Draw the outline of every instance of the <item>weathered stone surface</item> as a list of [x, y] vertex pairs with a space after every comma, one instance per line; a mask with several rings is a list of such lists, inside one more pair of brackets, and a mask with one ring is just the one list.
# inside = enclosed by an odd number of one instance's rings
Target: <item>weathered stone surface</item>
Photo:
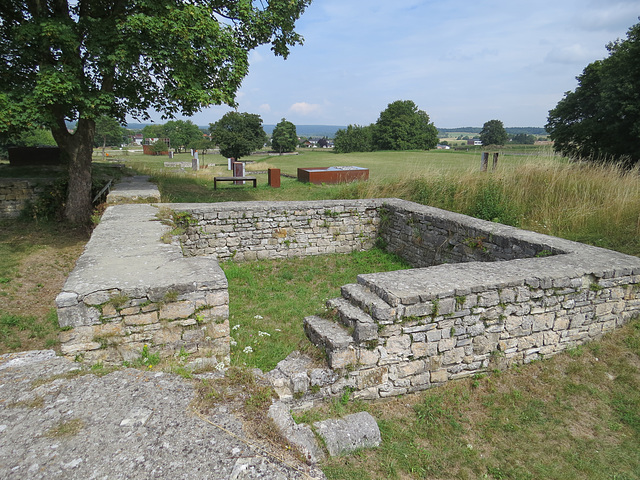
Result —
[[280, 431], [287, 439], [290, 442], [297, 447], [308, 461], [314, 463], [323, 460], [325, 456], [323, 451], [316, 441], [314, 433], [309, 426], [302, 424], [298, 425], [294, 422], [288, 406], [281, 402], [275, 402], [269, 408], [268, 415], [274, 422]]
[[[194, 395], [193, 383], [176, 375], [159, 372], [122, 369], [106, 375], [61, 375], [83, 368], [79, 364], [62, 357], [56, 357], [53, 351], [0, 355], [0, 381], [3, 407], [0, 411], [0, 478], [11, 480], [31, 479], [146, 478], [169, 480], [180, 478], [207, 478], [212, 480], [291, 479], [326, 478], [319, 470], [301, 464], [291, 457], [287, 459], [288, 465], [279, 461], [285, 449], [275, 451], [271, 445], [260, 445], [260, 449], [244, 441], [247, 437], [239, 420], [231, 414], [228, 405], [221, 405], [203, 417], [194, 414], [189, 405]], [[47, 434], [55, 428], [71, 421], [77, 422], [78, 434], [59, 437]], [[42, 408], [30, 408], [19, 403], [42, 402]], [[263, 448], [274, 454], [267, 456]], [[33, 389], [35, 380], [41, 384]]]
[[314, 423], [317, 432], [322, 437], [331, 456], [345, 455], [361, 448], [370, 448], [379, 446], [381, 442], [380, 432], [377, 424], [374, 418], [367, 411], [345, 416], [341, 419], [332, 419]]

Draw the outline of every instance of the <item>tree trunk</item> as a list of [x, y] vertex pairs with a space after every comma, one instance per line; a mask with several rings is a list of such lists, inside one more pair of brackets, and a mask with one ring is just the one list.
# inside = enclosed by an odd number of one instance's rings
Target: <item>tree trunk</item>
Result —
[[79, 119], [75, 133], [71, 134], [67, 131], [64, 122], [58, 122], [62, 125], [52, 130], [53, 135], [68, 166], [69, 182], [66, 203], [64, 207], [63, 218], [67, 223], [89, 225], [92, 211], [92, 200], [91, 196], [92, 184], [92, 178], [91, 174], [93, 145], [95, 130], [95, 121], [88, 119]]

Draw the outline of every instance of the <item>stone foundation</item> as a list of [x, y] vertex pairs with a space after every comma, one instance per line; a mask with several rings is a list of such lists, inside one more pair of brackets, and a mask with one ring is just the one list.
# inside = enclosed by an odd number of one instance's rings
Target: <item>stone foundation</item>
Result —
[[[164, 206], [174, 210], [186, 229], [181, 237], [182, 253], [178, 245], [163, 245], [159, 240], [166, 228], [151, 220], [156, 209], [146, 206], [110, 207], [87, 248], [109, 254], [106, 258], [82, 256], [76, 269], [86, 269], [101, 285], [71, 277], [58, 300], [60, 323], [74, 328], [63, 333], [65, 354], [83, 353], [94, 360], [130, 356], [146, 343], [167, 355], [181, 348], [202, 351], [224, 362], [229, 353], [228, 300], [226, 281], [216, 259], [248, 260], [349, 252], [384, 245], [416, 267], [410, 270], [359, 275], [356, 283], [342, 287], [342, 296], [327, 302], [333, 318], [310, 317], [304, 320], [307, 336], [327, 353], [329, 370], [293, 371], [283, 367], [276, 376], [278, 393], [283, 399], [318, 390], [317, 395], [334, 395], [350, 387], [357, 397], [371, 399], [413, 392], [492, 369], [543, 358], [593, 340], [640, 314], [640, 258], [485, 221], [397, 199], [310, 202], [256, 202], [220, 204], [173, 204]], [[126, 248], [137, 241], [141, 227], [149, 240], [129, 253]], [[125, 295], [127, 301], [117, 305], [113, 301]], [[108, 237], [119, 231], [109, 248]], [[121, 223], [111, 223], [113, 214]]]

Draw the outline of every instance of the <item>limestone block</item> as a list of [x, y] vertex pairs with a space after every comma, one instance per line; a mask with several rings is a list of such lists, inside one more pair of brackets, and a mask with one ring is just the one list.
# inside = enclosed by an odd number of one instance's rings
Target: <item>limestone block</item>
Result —
[[225, 337], [230, 335], [229, 322], [228, 318], [222, 323], [210, 323], [207, 327], [207, 336], [215, 339]]
[[377, 367], [363, 370], [359, 370], [356, 372], [356, 385], [359, 390], [365, 389], [386, 383], [389, 379], [387, 367]]
[[411, 337], [408, 335], [392, 336], [387, 340], [386, 349], [389, 355], [399, 355], [401, 356], [407, 353], [410, 349], [411, 341]]
[[377, 349], [371, 350], [363, 348], [359, 348], [358, 351], [358, 364], [367, 367], [377, 365], [380, 358], [380, 353]]
[[438, 351], [441, 352], [445, 352], [450, 350], [454, 348], [456, 344], [457, 340], [454, 338], [445, 338], [447, 339], [443, 339], [438, 342]]
[[124, 321], [125, 325], [133, 326], [140, 325], [146, 325], [158, 322], [158, 312], [152, 312], [134, 315], [124, 317]]
[[430, 379], [431, 383], [443, 383], [447, 381], [449, 377], [448, 373], [446, 369], [439, 369], [441, 370], [432, 371], [430, 374]]
[[86, 325], [100, 324], [101, 311], [94, 307], [87, 307], [85, 304], [81, 303], [74, 306], [64, 307], [57, 309], [58, 317], [58, 322], [61, 327], [76, 327]]
[[356, 351], [353, 347], [349, 346], [349, 347], [337, 350], [333, 350], [329, 352], [329, 364], [330, 368], [335, 369], [345, 368], [350, 365], [356, 365], [357, 361], [357, 355]]
[[97, 350], [101, 348], [101, 344], [97, 342], [88, 342], [84, 343], [69, 343], [61, 345], [61, 353], [64, 355], [72, 355], [89, 351], [93, 350]]
[[201, 329], [190, 329], [192, 330], [187, 330], [182, 333], [182, 340], [186, 342], [202, 342], [205, 338], [205, 332]]
[[152, 344], [157, 345], [176, 345], [181, 341], [182, 337], [182, 333], [180, 329], [176, 328], [163, 328], [154, 332], [152, 338]]
[[555, 313], [551, 312], [535, 315], [533, 315], [533, 320], [532, 331], [537, 332], [550, 329], [553, 327], [555, 319]]
[[465, 354], [464, 348], [458, 347], [444, 352], [442, 361], [444, 365], [448, 365], [457, 364], [461, 363], [463, 358], [464, 358]]
[[500, 303], [500, 299], [499, 295], [497, 291], [489, 291], [481, 293], [478, 297], [478, 305], [482, 307], [488, 307], [497, 305]]
[[160, 318], [167, 319], [176, 319], [187, 318], [191, 316], [195, 311], [195, 302], [187, 300], [186, 301], [182, 301], [167, 303], [162, 306], [160, 310]]
[[124, 316], [136, 315], [136, 314], [140, 313], [141, 310], [139, 306], [129, 306], [131, 307], [123, 308], [120, 310], [120, 314]]
[[416, 375], [422, 373], [426, 370], [426, 366], [424, 360], [417, 360], [397, 365], [398, 376], [401, 378]]

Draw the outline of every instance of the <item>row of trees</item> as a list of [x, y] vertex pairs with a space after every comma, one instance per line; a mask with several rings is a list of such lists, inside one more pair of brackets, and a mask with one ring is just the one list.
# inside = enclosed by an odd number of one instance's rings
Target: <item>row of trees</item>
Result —
[[334, 149], [335, 153], [367, 152], [377, 150], [426, 150], [436, 147], [438, 140], [438, 131], [434, 124], [430, 122], [427, 113], [419, 109], [413, 101], [407, 100], [399, 100], [389, 104], [385, 110], [381, 112], [379, 117], [375, 124], [367, 126], [350, 125], [345, 129], [337, 130], [334, 142]]

